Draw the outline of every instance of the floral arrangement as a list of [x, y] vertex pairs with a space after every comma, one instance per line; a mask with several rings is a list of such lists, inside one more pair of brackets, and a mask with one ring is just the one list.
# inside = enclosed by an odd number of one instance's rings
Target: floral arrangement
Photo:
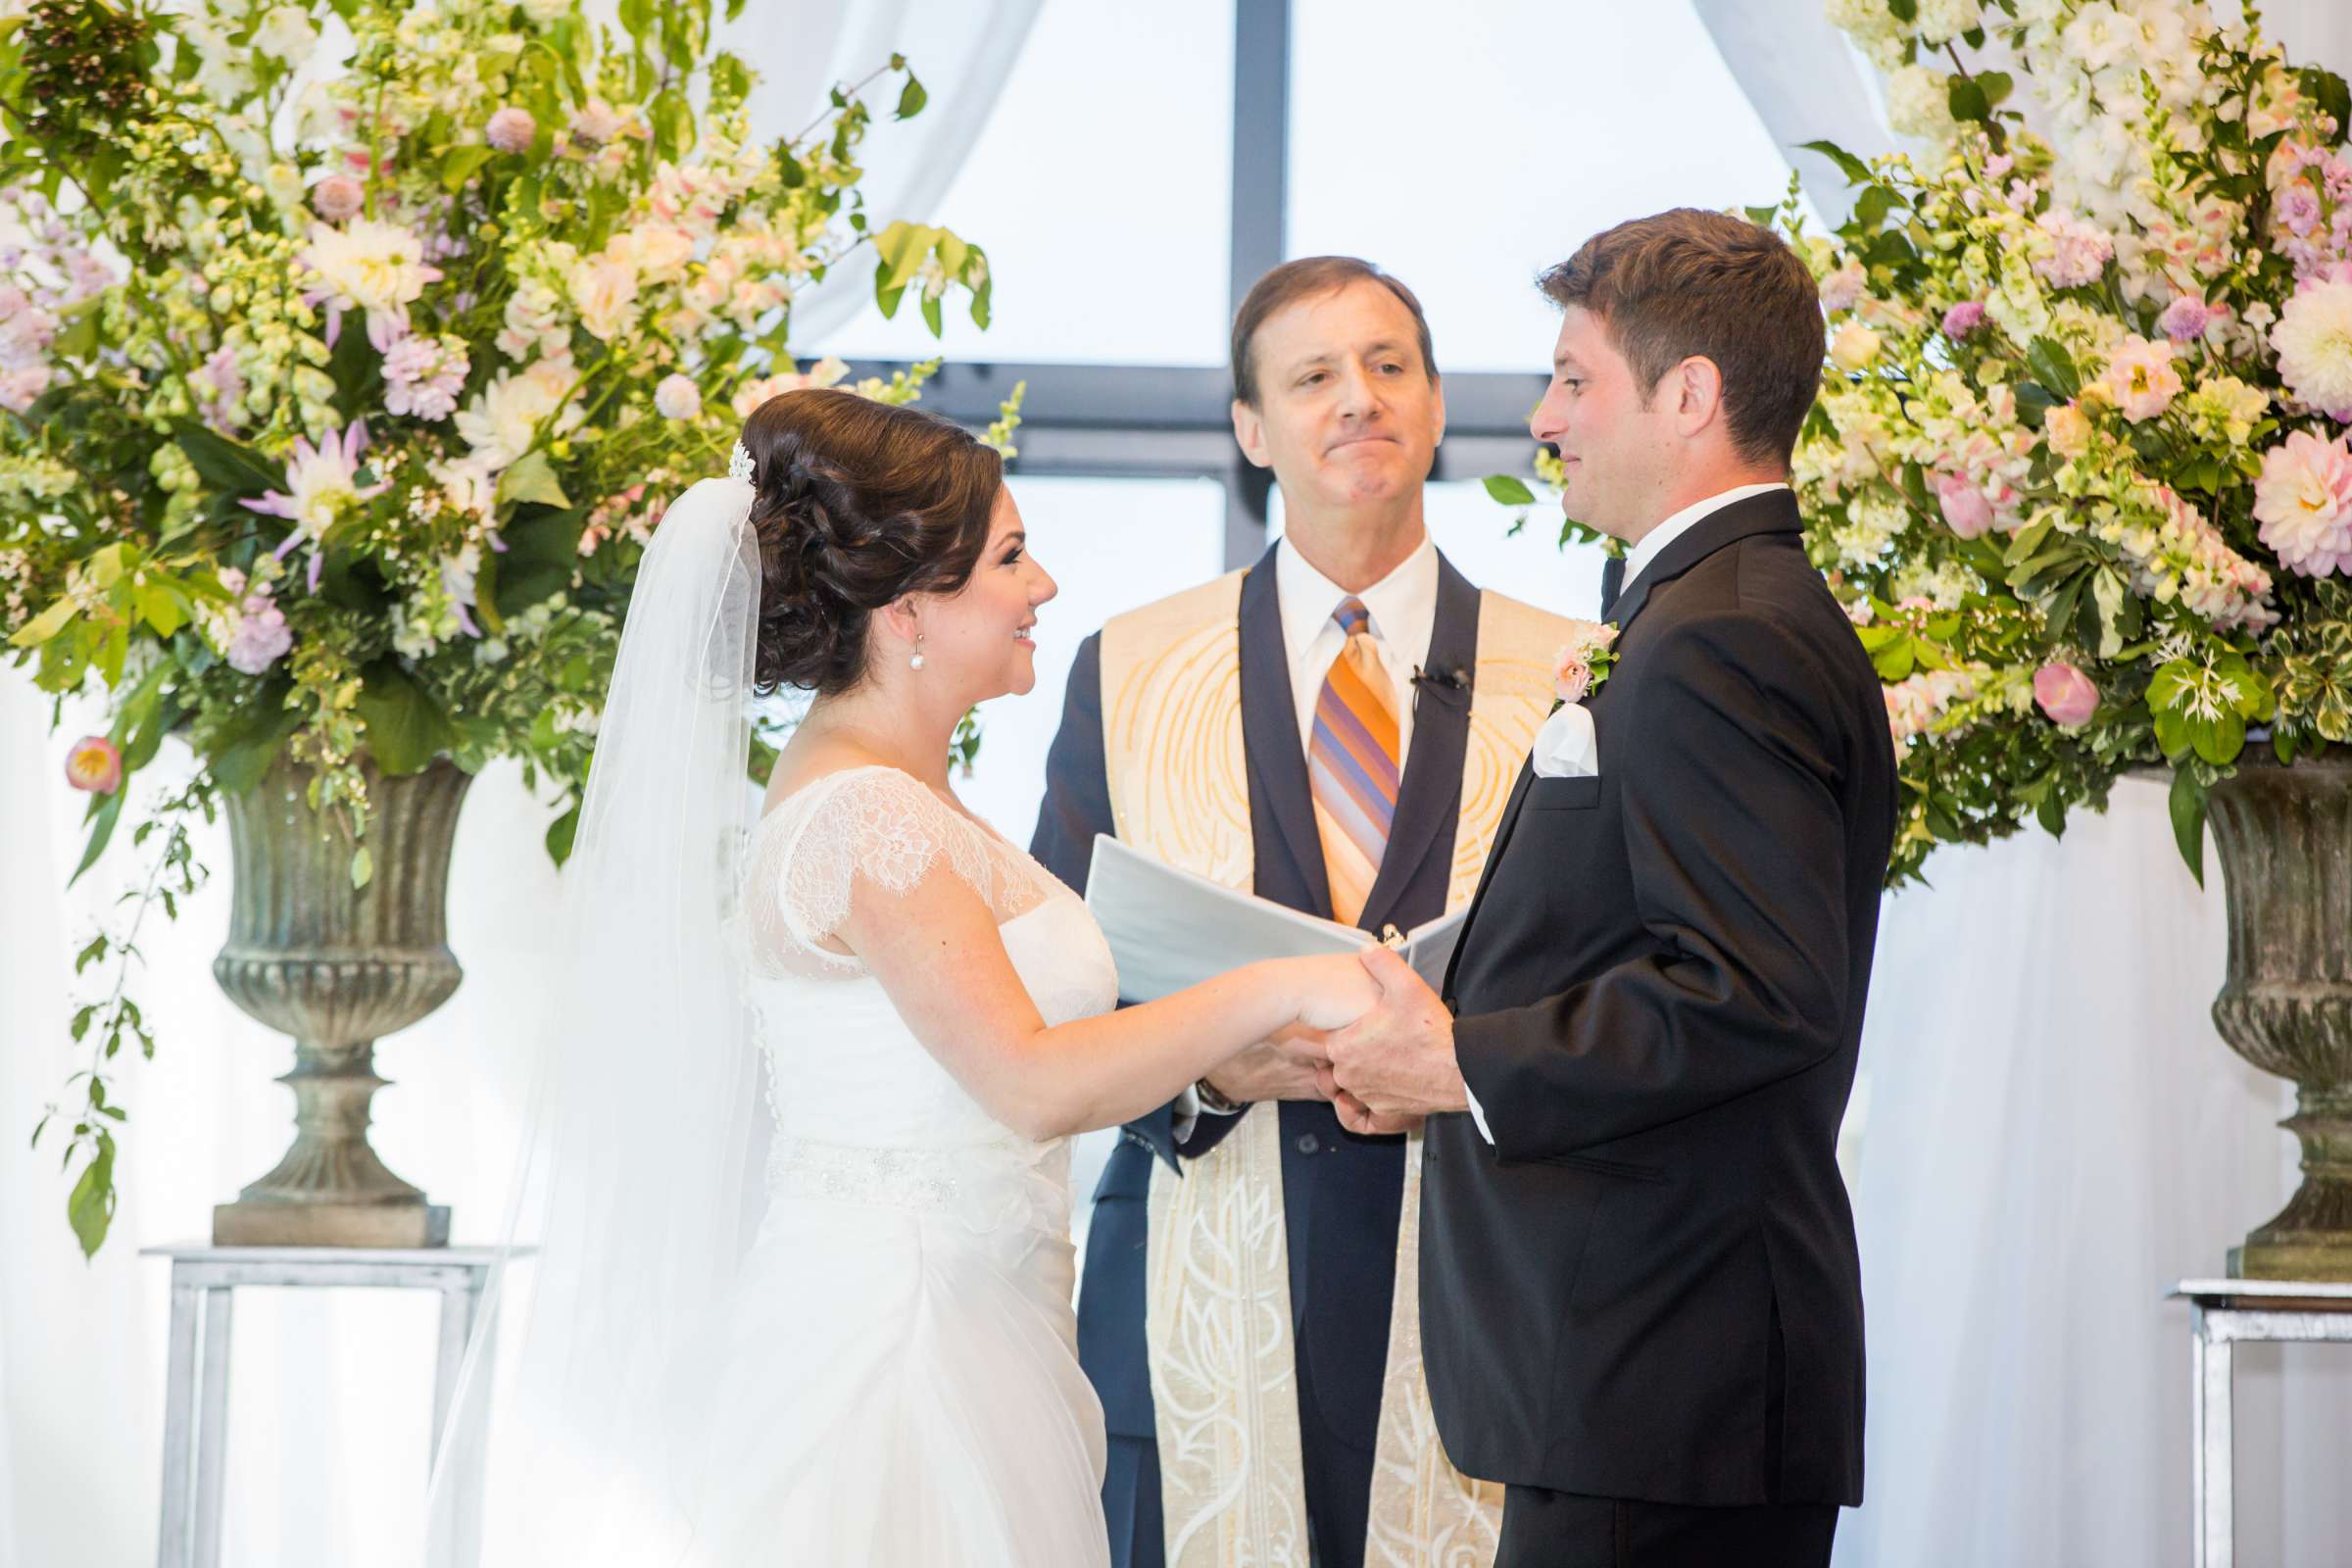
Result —
[[2352, 98], [2329, 71], [2291, 67], [2252, 14], [2225, 25], [2194, 0], [1832, 0], [1828, 14], [1886, 71], [1891, 122], [1936, 150], [1862, 163], [1824, 143], [1858, 190], [1852, 217], [1830, 237], [1807, 236], [1790, 204], [1773, 213], [1819, 276], [1830, 331], [1824, 392], [1800, 438], [1793, 467], [1813, 559], [1830, 575], [1882, 677], [1900, 760], [1905, 813], [1892, 875], [1913, 876], [1936, 843], [1989, 841], [2034, 817], [2055, 833], [2075, 804], [2102, 805], [2117, 772], [2150, 764], [2173, 769], [2173, 817], [2182, 854], [2200, 877], [2205, 791], [2258, 743], [2283, 762], [2352, 736], [2352, 164], [2343, 146]]
[[[1746, 215], [1785, 233], [1818, 277], [1827, 319], [1825, 383], [1793, 456], [1809, 552], [1844, 605], [1881, 677], [1897, 749], [1903, 812], [1889, 881], [1914, 878], [1937, 843], [1987, 843], [2034, 819], [2056, 834], [2074, 806], [2100, 807], [2123, 770], [2170, 767], [2172, 816], [2181, 854], [2201, 879], [2206, 792], [2257, 743], [2286, 763], [2352, 734], [2352, 154], [2344, 147], [2352, 95], [2334, 73], [2288, 63], [2252, 12], [2226, 25], [2195, 0], [1828, 0], [1828, 17], [1885, 71], [1890, 123], [1933, 150], [1863, 161], [1822, 142], [1856, 190], [1851, 218], [1829, 235], [1807, 233], [1796, 196]], [[1487, 488], [1507, 506], [1534, 501], [1523, 481], [1497, 474]], [[1594, 537], [1571, 521], [1561, 542]]]
[[[166, 735], [183, 735], [205, 765], [196, 786], [155, 806], [137, 832], [163, 831], [135, 916], [194, 886], [184, 824], [290, 752], [311, 777], [311, 804], [366, 833], [368, 764], [401, 774], [446, 755], [469, 770], [508, 755], [577, 803], [636, 565], [669, 498], [723, 466], [740, 418], [774, 392], [847, 377], [835, 360], [802, 370], [786, 352], [794, 297], [869, 244], [886, 314], [911, 294], [935, 332], [951, 288], [985, 327], [991, 292], [985, 254], [949, 230], [902, 222], [870, 229], [858, 186], [870, 89], [894, 89], [899, 120], [922, 110], [924, 88], [896, 57], [792, 138], [756, 142], [746, 108], [754, 74], [710, 43], [711, 0], [620, 0], [617, 30], [593, 24], [575, 0], [33, 0], [0, 29], [0, 640], [50, 693], [104, 687], [113, 727], [75, 747], [68, 779], [91, 795], [84, 870], [97, 858]], [[113, 1126], [103, 1068], [125, 1043], [155, 1044], [117, 973], [111, 996], [74, 1020], [91, 1054], [66, 1162], [84, 1161], [71, 1215], [88, 1250], [112, 1213]], [[915, 398], [928, 366], [858, 389], [892, 402]], [[80, 962], [132, 960], [128, 933], [100, 933]], [[560, 859], [575, 816], [549, 834]], [[372, 875], [364, 837], [350, 874]]]

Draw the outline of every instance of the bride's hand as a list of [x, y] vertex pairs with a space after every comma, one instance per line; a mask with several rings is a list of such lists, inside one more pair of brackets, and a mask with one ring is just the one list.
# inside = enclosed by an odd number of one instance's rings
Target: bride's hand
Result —
[[1356, 955], [1348, 954], [1296, 959], [1298, 1006], [1298, 1021], [1308, 1028], [1327, 1032], [1348, 1025], [1379, 1003], [1381, 991]]

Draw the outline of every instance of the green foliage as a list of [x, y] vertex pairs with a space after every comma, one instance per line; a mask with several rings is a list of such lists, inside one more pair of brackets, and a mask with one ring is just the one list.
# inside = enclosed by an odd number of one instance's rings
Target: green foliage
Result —
[[[745, 407], [803, 378], [790, 345], [794, 298], [873, 245], [893, 306], [911, 292], [934, 332], [957, 290], [985, 327], [991, 283], [981, 248], [938, 225], [869, 228], [860, 186], [871, 97], [900, 121], [923, 112], [927, 93], [903, 58], [831, 92], [828, 108], [796, 135], [760, 143], [750, 129], [751, 65], [712, 46], [713, 0], [623, 0], [602, 25], [579, 4], [421, 12], [400, 0], [321, 0], [241, 10], [204, 0], [169, 10], [98, 0], [35, 0], [18, 23], [0, 22], [0, 226], [34, 238], [0, 255], [0, 284], [22, 288], [45, 384], [0, 405], [0, 650], [52, 694], [103, 687], [123, 783], [90, 800], [78, 876], [114, 859], [125, 831], [165, 854], [138, 907], [171, 912], [187, 886], [180, 817], [290, 758], [311, 776], [314, 804], [362, 839], [350, 874], [368, 880], [366, 763], [405, 774], [447, 755], [468, 770], [514, 757], [530, 783], [577, 807], [638, 564], [664, 509], [694, 479], [720, 470]], [[73, 1225], [93, 1250], [112, 1214], [117, 1104], [74, 1114]], [[148, 807], [139, 786], [168, 736], [180, 736], [203, 763], [201, 795]], [[153, 1041], [121, 984], [78, 1022], [103, 1053]], [[298, 81], [299, 60], [329, 30], [349, 31], [348, 60]], [[854, 387], [896, 403], [917, 397], [925, 371]], [[1017, 399], [990, 434], [1008, 450]], [[100, 953], [122, 965], [136, 950], [110, 938]], [[547, 840], [560, 860], [577, 811]]]

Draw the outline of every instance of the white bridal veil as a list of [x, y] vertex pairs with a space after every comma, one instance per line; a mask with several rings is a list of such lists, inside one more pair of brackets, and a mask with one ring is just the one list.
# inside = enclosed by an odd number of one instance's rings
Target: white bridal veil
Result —
[[[737, 462], [729, 478], [701, 480], [665, 514], [644, 560], [625, 626], [564, 888], [565, 983], [546, 1000], [532, 1105], [504, 1234], [517, 1253], [495, 1271], [435, 1463], [428, 1513], [427, 1564], [449, 1568], [478, 1560], [498, 1565], [669, 1564], [690, 1560], [692, 1543], [676, 1421], [692, 1397], [668, 1370], [725, 1286], [751, 1241], [760, 1075], [730, 926], [738, 867], [756, 800], [745, 777], [760, 572], [748, 518], [754, 491]], [[500, 1363], [496, 1317], [510, 1317]]]

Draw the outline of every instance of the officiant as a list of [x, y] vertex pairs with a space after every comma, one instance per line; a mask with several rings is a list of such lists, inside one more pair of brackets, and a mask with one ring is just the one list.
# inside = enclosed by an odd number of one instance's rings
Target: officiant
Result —
[[[1563, 620], [1470, 584], [1436, 549], [1423, 523], [1423, 489], [1446, 425], [1443, 390], [1422, 307], [1405, 284], [1351, 257], [1290, 261], [1259, 278], [1236, 314], [1231, 348], [1235, 437], [1251, 464], [1274, 470], [1287, 531], [1255, 564], [1113, 619], [1077, 654], [1032, 852], [1046, 866], [1083, 892], [1097, 834], [1110, 834], [1176, 866], [1291, 907], [1371, 931], [1409, 930], [1468, 901], [1515, 773], [1548, 709]], [[1418, 1142], [1345, 1132], [1304, 1061], [1271, 1041], [1123, 1132], [1098, 1189], [1079, 1307], [1080, 1356], [1104, 1403], [1111, 1447], [1103, 1496], [1118, 1568], [1307, 1561], [1356, 1568], [1375, 1540], [1381, 1561], [1432, 1561], [1438, 1539], [1493, 1544], [1501, 1492], [1456, 1476], [1437, 1443], [1422, 1377], [1412, 1266], [1417, 1245]]]

